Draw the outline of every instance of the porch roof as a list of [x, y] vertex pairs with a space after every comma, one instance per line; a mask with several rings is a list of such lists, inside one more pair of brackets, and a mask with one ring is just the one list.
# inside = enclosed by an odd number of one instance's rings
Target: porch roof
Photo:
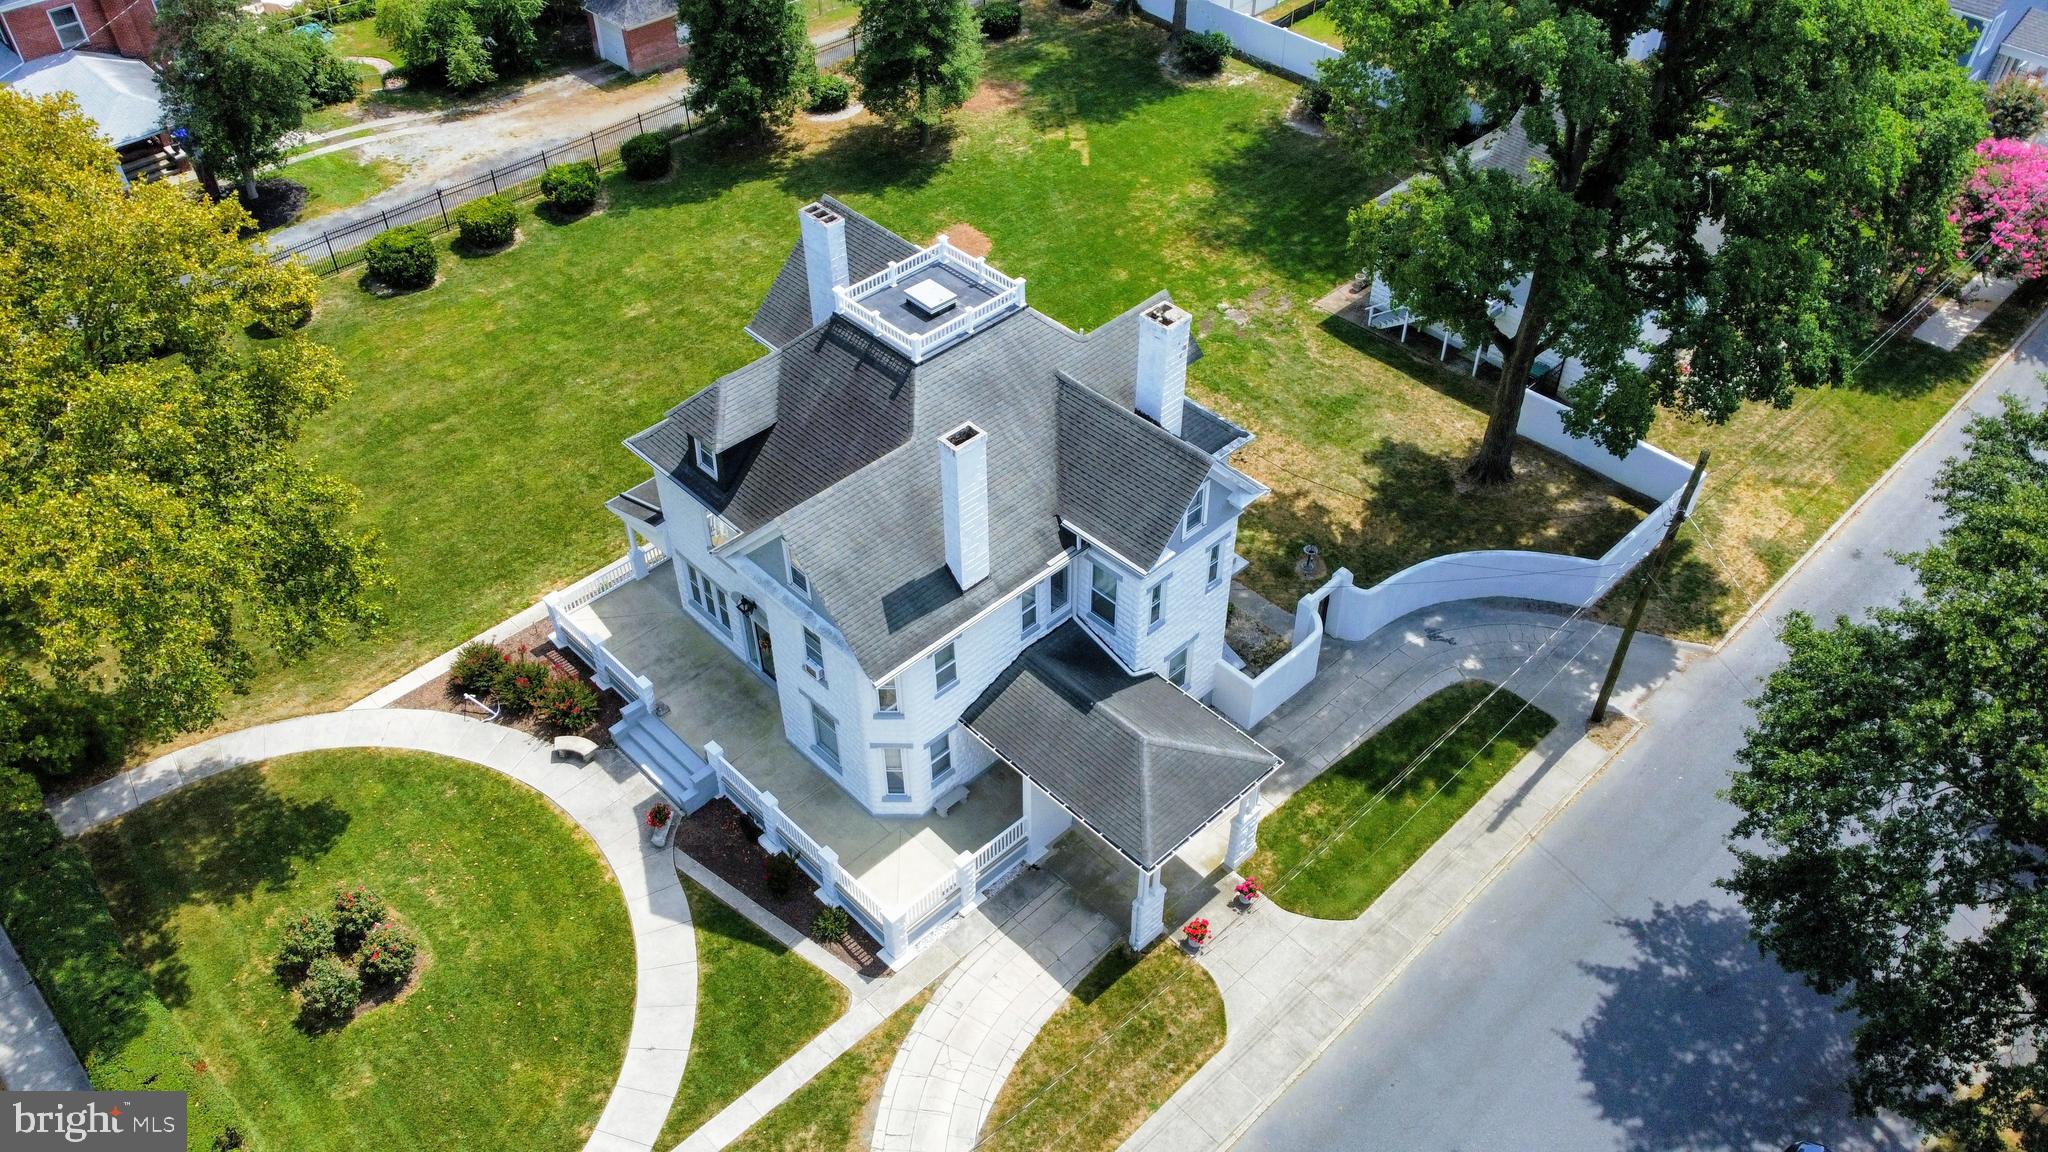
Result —
[[1103, 651], [1079, 624], [1070, 621], [1033, 645], [966, 710], [962, 721], [998, 754], [1134, 862], [1147, 869], [1155, 867], [1278, 766], [1279, 760], [1256, 741], [1158, 675], [1132, 676]]

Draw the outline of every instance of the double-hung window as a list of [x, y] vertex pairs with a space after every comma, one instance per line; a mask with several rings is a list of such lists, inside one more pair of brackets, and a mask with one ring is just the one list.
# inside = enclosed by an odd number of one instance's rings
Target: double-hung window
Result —
[[1219, 541], [1209, 546], [1207, 558], [1207, 586], [1211, 588], [1215, 587], [1221, 578], [1222, 572], [1222, 559], [1223, 543]]
[[1019, 599], [1021, 622], [1021, 636], [1028, 637], [1036, 631], [1038, 626], [1038, 601], [1035, 587], [1025, 592]]
[[836, 720], [814, 701], [811, 705], [813, 725], [813, 751], [836, 772], [841, 765]]
[[1091, 563], [1091, 595], [1090, 610], [1092, 615], [1105, 625], [1114, 628], [1117, 620], [1117, 604], [1118, 578], [1113, 571], [1100, 562]]
[[950, 642], [939, 649], [934, 656], [936, 692], [942, 694], [957, 684], [956, 652], [954, 643]]
[[1185, 691], [1188, 687], [1188, 648], [1184, 646], [1169, 657], [1167, 669], [1167, 677], [1171, 683]]
[[1050, 577], [1050, 603], [1052, 612], [1056, 615], [1067, 608], [1069, 601], [1069, 589], [1068, 582], [1070, 569], [1063, 568]]
[[804, 670], [821, 686], [827, 685], [821, 637], [806, 627], [803, 631], [804, 655]]
[[1155, 629], [1164, 624], [1164, 617], [1166, 580], [1163, 578], [1151, 587], [1149, 594], [1148, 619], [1148, 627]]
[[691, 602], [707, 619], [730, 634], [732, 626], [728, 599], [725, 591], [717, 586], [693, 566], [685, 562], [686, 573]]
[[685, 561], [686, 575], [690, 600], [693, 605], [701, 609], [708, 609], [709, 602], [708, 583], [694, 566]]
[[791, 587], [799, 593], [806, 596], [810, 594], [811, 588], [808, 576], [794, 564], [788, 564], [789, 582]]
[[931, 769], [931, 778], [934, 788], [950, 777], [953, 771], [952, 749], [949, 734], [943, 734], [930, 742], [927, 747]]
[[1203, 527], [1206, 522], [1208, 509], [1208, 486], [1205, 482], [1195, 495], [1184, 516], [1183, 535], [1191, 537]]
[[880, 714], [893, 716], [902, 714], [897, 687], [894, 681], [877, 684], [878, 710]]
[[89, 37], [74, 5], [65, 5], [49, 11], [48, 15], [60, 45], [64, 49], [76, 48], [87, 43]]
[[885, 783], [886, 796], [893, 799], [900, 799], [908, 796], [905, 776], [902, 749], [894, 747], [883, 748]]
[[718, 462], [716, 454], [701, 440], [693, 437], [691, 439], [694, 461], [698, 469], [713, 479], [718, 478]]

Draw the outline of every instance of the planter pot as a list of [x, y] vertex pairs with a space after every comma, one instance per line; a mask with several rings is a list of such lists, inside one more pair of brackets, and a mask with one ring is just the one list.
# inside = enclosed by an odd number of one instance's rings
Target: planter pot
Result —
[[660, 827], [650, 829], [650, 840], [655, 848], [667, 848], [674, 824], [673, 819]]
[[1258, 905], [1259, 897], [1242, 894], [1237, 894], [1234, 899], [1237, 907], [1244, 911], [1252, 910]]
[[1192, 938], [1183, 938], [1182, 943], [1183, 950], [1190, 955], [1197, 955], [1201, 953], [1207, 941], [1198, 941]]

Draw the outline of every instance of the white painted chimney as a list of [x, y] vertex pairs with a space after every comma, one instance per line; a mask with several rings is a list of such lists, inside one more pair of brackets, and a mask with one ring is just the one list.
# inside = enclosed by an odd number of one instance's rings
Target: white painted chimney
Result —
[[943, 511], [947, 564], [962, 590], [967, 590], [988, 576], [990, 568], [990, 548], [988, 518], [987, 435], [975, 425], [969, 422], [940, 437], [940, 454]]
[[803, 207], [799, 213], [807, 276], [811, 321], [814, 326], [825, 322], [836, 311], [833, 288], [850, 283], [845, 237], [845, 220], [837, 213], [817, 201]]
[[1140, 317], [1135, 404], [1136, 411], [1176, 436], [1181, 432], [1187, 363], [1190, 344], [1191, 316], [1167, 300], [1143, 311]]

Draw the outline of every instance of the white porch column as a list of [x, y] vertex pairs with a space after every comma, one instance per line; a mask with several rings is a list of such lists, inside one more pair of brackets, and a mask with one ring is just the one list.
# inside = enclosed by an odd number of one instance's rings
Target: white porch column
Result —
[[1137, 894], [1132, 903], [1129, 945], [1134, 951], [1143, 948], [1165, 932], [1164, 913], [1165, 889], [1158, 868], [1139, 870]]
[[628, 561], [636, 580], [643, 578], [648, 574], [648, 566], [640, 545], [637, 532], [629, 521], [625, 523]]
[[758, 841], [761, 847], [771, 855], [781, 854], [786, 851], [786, 846], [780, 836], [779, 828], [782, 818], [778, 801], [772, 792], [763, 790], [760, 795], [763, 810], [762, 815], [763, 832]]
[[905, 958], [909, 943], [907, 936], [907, 923], [904, 915], [897, 915], [886, 920], [884, 924], [884, 936], [879, 958], [891, 968], [897, 968]]
[[839, 878], [842, 872], [836, 851], [828, 845], [820, 845], [820, 863], [822, 875], [816, 893], [818, 900], [829, 907], [840, 907], [842, 902], [839, 896]]
[[724, 799], [727, 795], [724, 773], [719, 769], [724, 760], [722, 746], [714, 741], [706, 741], [704, 745], [704, 757], [711, 770], [714, 784], [714, 795]]
[[1053, 842], [1071, 826], [1073, 818], [1045, 792], [1020, 773], [1023, 813], [1027, 823], [1027, 845], [1026, 862], [1034, 864], [1040, 862], [1048, 853]]
[[973, 910], [979, 903], [978, 874], [974, 852], [962, 851], [956, 858], [956, 879], [961, 892], [960, 914], [964, 915]]
[[1260, 788], [1254, 785], [1241, 799], [1232, 821], [1225, 865], [1234, 871], [1256, 850], [1256, 836], [1260, 798]]

